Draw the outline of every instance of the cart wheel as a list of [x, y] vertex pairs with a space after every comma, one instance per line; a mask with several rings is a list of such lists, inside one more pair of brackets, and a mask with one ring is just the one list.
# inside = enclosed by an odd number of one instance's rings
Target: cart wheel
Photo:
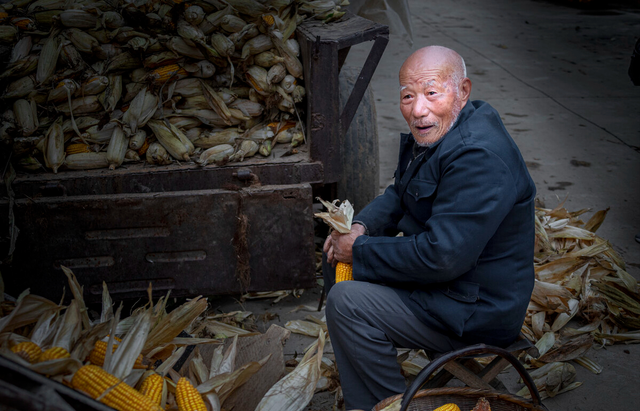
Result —
[[[348, 199], [354, 206], [356, 214], [379, 194], [379, 157], [377, 119], [373, 91], [368, 87], [362, 99], [351, 124], [345, 136], [342, 157], [343, 172], [342, 177], [337, 184], [337, 199]], [[358, 68], [343, 66], [340, 72], [339, 81], [341, 108], [345, 104], [354, 86], [360, 71]]]

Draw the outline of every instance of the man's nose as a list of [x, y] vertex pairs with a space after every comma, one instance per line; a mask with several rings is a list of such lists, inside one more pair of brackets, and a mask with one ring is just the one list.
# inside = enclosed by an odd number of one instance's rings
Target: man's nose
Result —
[[430, 111], [428, 106], [428, 102], [424, 95], [418, 95], [415, 99], [413, 104], [412, 111], [413, 117], [416, 118], [427, 117]]

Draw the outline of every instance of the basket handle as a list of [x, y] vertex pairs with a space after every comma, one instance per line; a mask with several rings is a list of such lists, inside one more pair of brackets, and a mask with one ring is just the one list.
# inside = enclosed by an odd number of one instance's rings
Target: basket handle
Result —
[[495, 354], [509, 361], [519, 373], [532, 396], [532, 401], [535, 407], [541, 407], [541, 399], [536, 386], [532, 379], [524, 367], [511, 353], [504, 349], [498, 347], [481, 344], [476, 344], [459, 350], [447, 353], [430, 362], [417, 376], [414, 382], [408, 387], [403, 396], [400, 411], [406, 411], [411, 401], [418, 391], [434, 372], [445, 364], [458, 358], [478, 354]]

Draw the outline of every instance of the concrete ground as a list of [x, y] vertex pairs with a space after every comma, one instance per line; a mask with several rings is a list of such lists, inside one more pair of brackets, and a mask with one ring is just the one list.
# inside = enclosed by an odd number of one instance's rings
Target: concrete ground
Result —
[[[600, 8], [583, 9], [571, 6], [571, 2], [520, 0], [454, 0], [409, 1], [414, 31], [413, 46], [394, 34], [371, 82], [376, 100], [380, 148], [380, 188], [385, 188], [391, 181], [397, 158], [399, 132], [409, 131], [398, 108], [397, 75], [402, 62], [412, 51], [427, 45], [437, 44], [455, 49], [464, 57], [473, 86], [472, 99], [486, 100], [499, 111], [507, 128], [520, 148], [537, 187], [539, 201], [552, 208], [566, 198], [565, 207], [571, 211], [588, 208], [594, 211], [610, 207], [610, 211], [598, 234], [609, 240], [624, 259], [631, 274], [640, 280], [640, 245], [633, 239], [640, 231], [640, 181], [640, 87], [634, 87], [626, 74], [634, 43], [640, 35], [640, 6], [626, 3]], [[593, 349], [586, 355], [605, 367], [601, 375], [595, 375], [577, 365], [577, 380], [584, 383], [575, 390], [544, 401], [549, 410], [605, 410], [630, 411], [639, 409], [640, 399], [636, 367], [640, 364], [640, 345], [618, 345], [597, 350]], [[317, 305], [320, 290], [307, 290], [299, 300], [290, 297], [273, 306], [265, 302], [249, 301], [244, 306], [259, 315], [269, 311], [280, 315], [274, 322], [284, 325], [289, 319], [304, 317], [308, 312], [288, 313], [299, 304]], [[293, 335], [284, 350], [291, 357], [306, 347], [312, 339]], [[361, 67], [370, 46], [353, 47], [346, 64]], [[308, 409], [329, 410], [333, 404], [329, 394], [315, 397]], [[516, 375], [511, 371], [501, 377], [508, 387], [516, 389]], [[237, 303], [221, 299], [219, 303], [222, 310], [238, 309]]]

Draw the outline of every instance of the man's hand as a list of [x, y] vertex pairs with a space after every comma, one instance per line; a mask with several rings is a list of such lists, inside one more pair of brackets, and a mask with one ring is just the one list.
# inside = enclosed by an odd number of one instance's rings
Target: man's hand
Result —
[[352, 246], [358, 236], [365, 234], [365, 228], [359, 224], [354, 224], [351, 228], [351, 232], [348, 234], [341, 234], [336, 231], [332, 231], [331, 235], [328, 236], [323, 247], [323, 251], [327, 254], [327, 261], [334, 267], [336, 266], [337, 262], [352, 263]]

